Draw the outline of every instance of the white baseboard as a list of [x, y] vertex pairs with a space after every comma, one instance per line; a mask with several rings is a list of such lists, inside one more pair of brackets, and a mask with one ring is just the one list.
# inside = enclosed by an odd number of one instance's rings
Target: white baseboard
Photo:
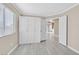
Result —
[[13, 46], [15, 47], [11, 49], [8, 53], [9, 56], [18, 46], [17, 44], [16, 46]]
[[79, 54], [79, 51], [69, 46], [68, 47], [68, 48], [75, 52]]

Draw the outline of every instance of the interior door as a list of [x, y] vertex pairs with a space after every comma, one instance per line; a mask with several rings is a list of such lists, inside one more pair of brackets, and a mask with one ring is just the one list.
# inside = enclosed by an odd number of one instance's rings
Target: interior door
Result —
[[67, 43], [68, 39], [68, 30], [67, 32], [68, 29], [68, 25], [67, 27], [68, 23], [67, 19], [68, 21], [67, 16], [62, 16], [60, 17], [59, 18], [59, 43], [60, 43], [66, 46], [68, 42]]
[[19, 20], [20, 18], [19, 27], [19, 35], [20, 33], [19, 37], [20, 37], [19, 43], [22, 44], [33, 43], [40, 42], [40, 18], [31, 17], [21, 16], [20, 16]]

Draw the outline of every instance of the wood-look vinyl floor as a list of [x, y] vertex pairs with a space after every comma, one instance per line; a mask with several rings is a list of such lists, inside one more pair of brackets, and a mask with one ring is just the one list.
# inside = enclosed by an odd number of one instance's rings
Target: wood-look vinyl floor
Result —
[[64, 46], [58, 42], [58, 38], [53, 36], [52, 37], [46, 40], [46, 42], [40, 43], [27, 44], [19, 45], [18, 48], [17, 48], [10, 54], [13, 55], [78, 55], [78, 54], [68, 48]]

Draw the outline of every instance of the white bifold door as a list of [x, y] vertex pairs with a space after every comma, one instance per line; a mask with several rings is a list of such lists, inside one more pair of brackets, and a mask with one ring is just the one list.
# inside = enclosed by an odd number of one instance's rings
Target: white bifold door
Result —
[[68, 21], [67, 16], [62, 16], [60, 17], [59, 18], [59, 43], [60, 43], [66, 46], [67, 44], [68, 46]]
[[40, 25], [41, 19], [39, 18], [34, 17], [20, 16], [19, 19], [19, 43], [21, 44], [34, 43], [40, 42]]

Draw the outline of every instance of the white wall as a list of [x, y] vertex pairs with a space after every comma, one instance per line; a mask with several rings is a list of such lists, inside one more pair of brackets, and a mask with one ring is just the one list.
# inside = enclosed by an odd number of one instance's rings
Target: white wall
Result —
[[54, 36], [59, 37], [59, 19], [57, 18], [58, 19], [54, 19]]

